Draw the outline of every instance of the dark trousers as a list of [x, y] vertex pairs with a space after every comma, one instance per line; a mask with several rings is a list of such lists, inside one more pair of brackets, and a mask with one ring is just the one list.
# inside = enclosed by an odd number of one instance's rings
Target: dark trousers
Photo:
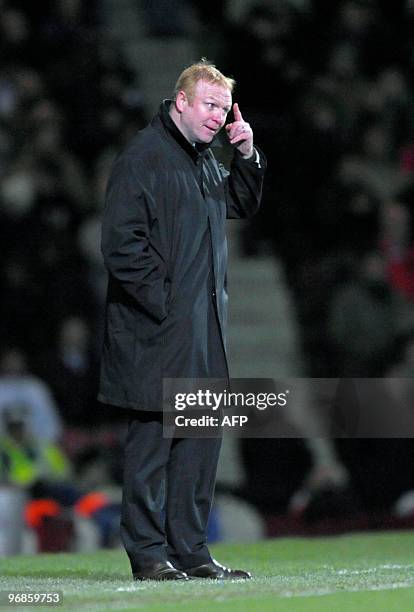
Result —
[[126, 443], [121, 526], [121, 537], [130, 560], [133, 573], [144, 569], [156, 562], [170, 560], [177, 568], [184, 569], [210, 562], [211, 558], [206, 544], [206, 532], [214, 491], [216, 472], [221, 442], [221, 438], [191, 438], [169, 439], [163, 437], [162, 412], [138, 412], [130, 419]]

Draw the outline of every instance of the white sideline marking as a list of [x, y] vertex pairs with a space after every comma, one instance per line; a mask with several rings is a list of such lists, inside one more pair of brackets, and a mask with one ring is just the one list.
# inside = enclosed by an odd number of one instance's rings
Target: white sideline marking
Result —
[[335, 589], [319, 589], [296, 592], [281, 592], [277, 594], [282, 598], [307, 597], [312, 596], [321, 596], [333, 594], [369, 591], [374, 591], [393, 590], [403, 588], [414, 587], [414, 582], [399, 582], [397, 583], [386, 583], [378, 585], [365, 586], [358, 588], [358, 587]]
[[410, 564], [403, 565], [397, 564], [383, 564], [373, 568], [369, 568], [358, 570], [345, 569], [334, 572], [340, 575], [357, 575], [370, 574], [375, 573], [382, 569], [409, 570], [414, 570], [414, 565]]

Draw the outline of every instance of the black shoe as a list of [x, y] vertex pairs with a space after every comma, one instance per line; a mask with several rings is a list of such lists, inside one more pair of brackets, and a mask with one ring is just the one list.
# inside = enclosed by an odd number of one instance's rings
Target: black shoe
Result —
[[164, 562], [159, 562], [141, 571], [142, 572], [133, 573], [133, 579], [142, 581], [147, 580], [163, 581], [168, 580], [188, 580], [187, 574], [177, 569], [168, 561]]
[[203, 578], [219, 580], [244, 579], [250, 579], [251, 575], [249, 572], [241, 570], [235, 570], [228, 568], [213, 560], [212, 562], [188, 569], [185, 570], [186, 574], [191, 578]]

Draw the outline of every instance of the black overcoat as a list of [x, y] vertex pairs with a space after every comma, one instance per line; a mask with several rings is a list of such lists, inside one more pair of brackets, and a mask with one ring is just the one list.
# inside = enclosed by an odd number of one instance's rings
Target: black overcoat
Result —
[[115, 161], [108, 185], [102, 230], [102, 251], [109, 276], [99, 398], [102, 402], [128, 408], [158, 411], [162, 409], [162, 378], [203, 378], [228, 376], [225, 354], [225, 336], [227, 312], [226, 274], [227, 254], [225, 218], [249, 217], [258, 209], [265, 166], [264, 156], [259, 152], [260, 161], [245, 160], [235, 151], [229, 174], [215, 159], [209, 146], [193, 147], [178, 130], [168, 113], [169, 101], [165, 101], [151, 123], [137, 135]]

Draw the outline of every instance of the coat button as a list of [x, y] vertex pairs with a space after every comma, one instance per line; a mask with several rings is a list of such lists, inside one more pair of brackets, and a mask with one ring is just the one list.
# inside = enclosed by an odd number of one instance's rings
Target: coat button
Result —
[[216, 292], [214, 291], [212, 291], [212, 297], [215, 298], [216, 298]]

